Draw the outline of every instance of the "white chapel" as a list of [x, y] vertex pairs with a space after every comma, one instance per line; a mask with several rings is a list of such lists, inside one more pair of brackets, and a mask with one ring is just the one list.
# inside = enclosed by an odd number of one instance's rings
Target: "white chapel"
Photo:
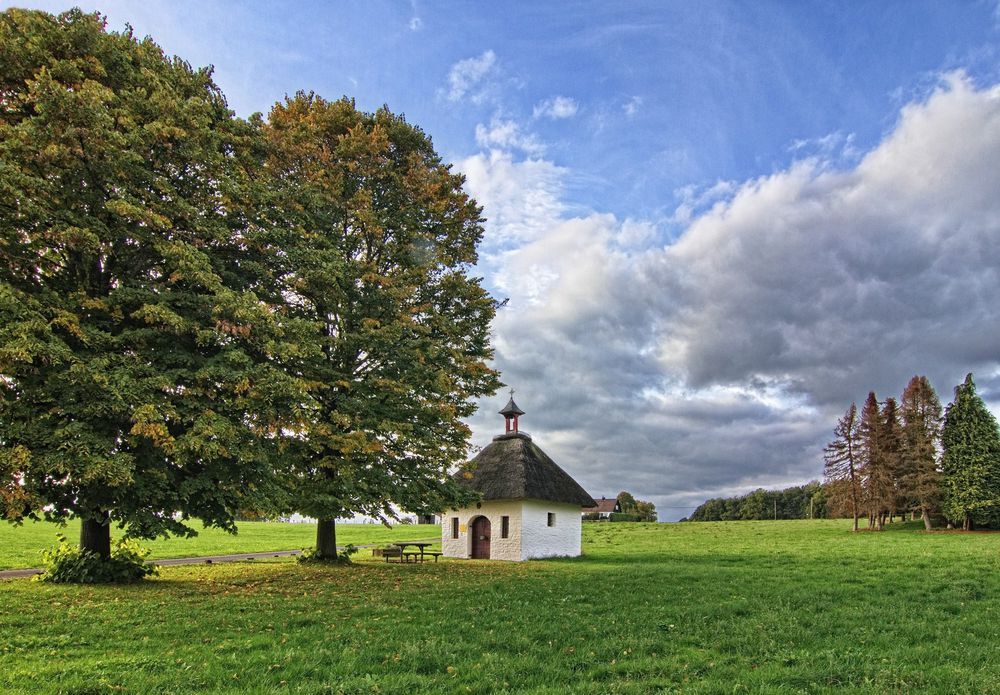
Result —
[[581, 508], [597, 505], [590, 495], [534, 443], [530, 435], [519, 431], [518, 418], [525, 413], [514, 403], [513, 394], [501, 413], [505, 418], [505, 433], [497, 436], [462, 470], [455, 475], [458, 482], [481, 494], [481, 501], [469, 507], [449, 511], [442, 515], [442, 549], [444, 557], [519, 561], [556, 556], [577, 556], [581, 554]]

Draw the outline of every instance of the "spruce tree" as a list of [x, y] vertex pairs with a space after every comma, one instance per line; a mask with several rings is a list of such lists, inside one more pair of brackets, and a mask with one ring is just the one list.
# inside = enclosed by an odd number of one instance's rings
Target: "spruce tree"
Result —
[[901, 462], [901, 481], [905, 497], [913, 507], [919, 509], [926, 529], [931, 530], [931, 514], [939, 509], [941, 501], [941, 478], [938, 449], [941, 433], [941, 405], [936, 393], [925, 376], [913, 376], [901, 396], [900, 413], [902, 421], [903, 439]]
[[943, 512], [953, 523], [961, 523], [963, 529], [970, 530], [997, 512], [1000, 507], [1000, 433], [996, 419], [976, 392], [975, 384], [971, 372], [962, 384], [956, 387], [954, 401], [946, 408], [942, 439]]
[[886, 401], [882, 409], [882, 431], [880, 439], [883, 460], [890, 478], [888, 495], [886, 502], [890, 520], [894, 514], [902, 514], [907, 504], [901, 483], [902, 471], [902, 457], [903, 435], [898, 413], [898, 407], [894, 398], [890, 397]]
[[869, 529], [882, 530], [886, 513], [891, 503], [893, 491], [892, 471], [882, 442], [883, 428], [882, 416], [875, 393], [870, 391], [861, 411], [858, 430], [859, 434], [863, 504], [869, 516]]

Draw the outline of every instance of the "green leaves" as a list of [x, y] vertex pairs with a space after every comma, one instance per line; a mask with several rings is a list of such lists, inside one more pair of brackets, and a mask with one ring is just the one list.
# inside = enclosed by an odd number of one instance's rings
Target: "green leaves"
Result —
[[273, 108], [266, 131], [270, 143], [268, 165], [284, 185], [279, 194], [286, 214], [275, 222], [291, 231], [274, 235], [284, 240], [281, 269], [271, 274], [283, 278], [290, 313], [312, 323], [318, 349], [306, 359], [293, 360], [294, 368], [318, 386], [312, 393], [316, 408], [291, 445], [297, 452], [289, 479], [299, 511], [326, 519], [354, 512], [393, 516], [392, 502], [409, 510], [440, 509], [457, 502], [462, 494], [450, 481], [448, 468], [464, 458], [469, 431], [459, 419], [472, 412], [472, 399], [497, 388], [497, 375], [486, 365], [491, 356], [488, 331], [493, 314], [493, 302], [464, 266], [475, 261], [475, 247], [482, 234], [478, 209], [461, 190], [462, 180], [442, 165], [425, 134], [384, 108], [374, 114], [361, 113], [348, 99], [330, 103], [312, 94], [300, 94]]
[[333, 102], [301, 93], [274, 108], [268, 123], [235, 119], [207, 71], [167, 58], [153, 42], [106, 31], [102, 18], [75, 10], [58, 16], [13, 9], [0, 14], [0, 431], [0, 514], [15, 520], [29, 516], [107, 518], [137, 536], [188, 532], [189, 517], [232, 530], [237, 509], [289, 507], [330, 518], [355, 511], [392, 517], [396, 504], [413, 511], [437, 509], [465, 499], [448, 475], [449, 467], [464, 458], [469, 433], [461, 418], [472, 413], [475, 397], [494, 391], [499, 379], [488, 365], [494, 302], [468, 270], [483, 232], [479, 208], [462, 190], [462, 180], [442, 164], [425, 133], [385, 109], [368, 115], [347, 99]]
[[118, 584], [134, 582], [157, 573], [156, 567], [146, 563], [145, 558], [149, 556], [150, 551], [141, 547], [134, 541], [123, 539], [112, 548], [110, 560], [102, 560], [98, 554], [70, 545], [65, 537], [59, 535], [60, 544], [56, 547], [42, 552], [43, 572], [33, 577], [34, 581], [54, 583], [114, 583]]
[[273, 441], [262, 435], [301, 415], [298, 407], [307, 397], [307, 388], [297, 376], [278, 370], [272, 360], [298, 329], [282, 320], [279, 303], [262, 301], [254, 290], [270, 282], [250, 254], [252, 194], [244, 168], [259, 130], [234, 118], [208, 74], [166, 57], [152, 41], [137, 41], [129, 34], [106, 33], [101, 17], [74, 11], [57, 16], [11, 9], [0, 16], [0, 82], [6, 108], [0, 114], [0, 428], [0, 446], [25, 455], [7, 458], [2, 471], [0, 513], [12, 519], [41, 514], [57, 519], [104, 510], [136, 536], [186, 531], [181, 519], [195, 516], [228, 529], [248, 490], [266, 488], [273, 475]]
[[964, 528], [970, 529], [974, 523], [981, 523], [1000, 511], [1000, 430], [995, 419], [976, 392], [972, 374], [968, 374], [963, 384], [956, 387], [954, 401], [947, 407], [942, 435], [943, 454], [942, 463], [944, 497], [943, 508], [949, 519], [962, 523]]

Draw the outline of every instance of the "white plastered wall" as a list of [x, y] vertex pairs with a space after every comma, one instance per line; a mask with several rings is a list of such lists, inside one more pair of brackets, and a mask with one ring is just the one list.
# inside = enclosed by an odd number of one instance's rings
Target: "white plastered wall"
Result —
[[[462, 558], [471, 558], [470, 522], [477, 516], [485, 516], [491, 521], [490, 559], [515, 561], [558, 556], [577, 556], [581, 554], [581, 515], [579, 505], [557, 503], [534, 500], [490, 500], [482, 503], [480, 507], [465, 508], [448, 512], [442, 517], [442, 552], [445, 557]], [[501, 516], [509, 516], [509, 538], [501, 538]], [[452, 538], [452, 518], [459, 519], [459, 538]], [[555, 525], [548, 526], [548, 513], [555, 513]]]
[[[447, 512], [442, 518], [442, 552], [445, 557], [464, 558], [471, 558], [472, 541], [470, 534], [470, 523], [475, 517], [484, 516], [488, 518], [491, 524], [490, 559], [517, 561], [521, 559], [521, 528], [522, 500], [491, 500], [481, 503], [480, 507], [471, 507]], [[501, 538], [501, 516], [509, 516], [509, 534], [507, 539]], [[459, 533], [457, 539], [452, 538], [452, 518], [459, 518]]]
[[[565, 556], [575, 557], [581, 554], [582, 517], [579, 505], [557, 503], [535, 500], [524, 500], [522, 504], [521, 539], [521, 560], [546, 557]], [[555, 513], [555, 522], [553, 526], [548, 526], [548, 513]]]

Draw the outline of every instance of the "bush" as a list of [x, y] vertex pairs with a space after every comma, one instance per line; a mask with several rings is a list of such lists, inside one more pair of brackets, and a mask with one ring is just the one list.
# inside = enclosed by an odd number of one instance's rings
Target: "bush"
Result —
[[319, 562], [333, 564], [348, 564], [352, 563], [351, 556], [357, 553], [359, 549], [353, 544], [348, 544], [342, 551], [338, 552], [336, 558], [320, 557], [315, 547], [303, 549], [296, 559], [301, 563]]
[[103, 561], [98, 553], [81, 550], [78, 546], [69, 544], [65, 536], [59, 535], [59, 546], [42, 552], [43, 564], [43, 572], [35, 577], [36, 581], [59, 583], [133, 583], [158, 572], [155, 566], [146, 563], [145, 559], [151, 551], [142, 547], [135, 541], [127, 539], [121, 540], [112, 547], [111, 558]]
[[615, 512], [610, 514], [609, 520], [613, 522], [638, 522], [643, 520], [642, 516], [637, 514], [632, 514]]

